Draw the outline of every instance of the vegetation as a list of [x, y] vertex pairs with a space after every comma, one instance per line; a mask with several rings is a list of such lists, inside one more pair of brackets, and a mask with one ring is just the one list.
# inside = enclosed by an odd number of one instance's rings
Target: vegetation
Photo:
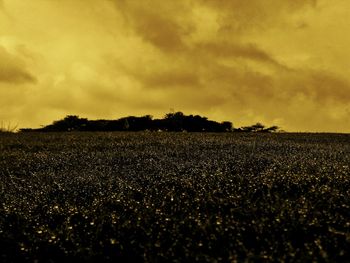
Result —
[[71, 132], [67, 133], [34, 133], [0, 134], [0, 262], [61, 262], [65, 260], [104, 262], [108, 261], [135, 262], [244, 262], [348, 262], [350, 258], [350, 135], [322, 134], [208, 133], [88, 133]]
[[260, 123], [257, 123], [251, 126], [247, 126], [237, 129], [237, 131], [252, 132], [275, 132], [279, 130], [279, 128], [278, 126], [264, 127], [266, 126]]
[[17, 129], [17, 125], [13, 126], [10, 122], [6, 125], [3, 121], [0, 124], [0, 133], [12, 133], [16, 131]]
[[163, 119], [153, 119], [151, 115], [147, 115], [140, 117], [131, 116], [118, 119], [119, 120], [90, 120], [74, 115], [69, 115], [61, 120], [55, 121], [51, 124], [38, 129], [21, 129], [22, 132], [34, 131], [49, 132], [76, 131], [146, 131], [171, 131], [202, 132], [225, 132], [238, 131], [261, 132], [274, 132], [279, 129], [276, 125], [266, 129], [265, 126], [259, 123], [255, 125], [238, 129], [234, 129], [232, 123], [228, 121], [220, 122], [222, 123], [210, 120], [206, 117], [202, 117], [198, 115], [186, 115], [181, 112], [177, 112], [175, 113], [167, 113]]

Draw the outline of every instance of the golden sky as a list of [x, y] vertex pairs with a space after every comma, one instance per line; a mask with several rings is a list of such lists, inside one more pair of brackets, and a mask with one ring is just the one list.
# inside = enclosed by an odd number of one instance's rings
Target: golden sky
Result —
[[319, 131], [350, 132], [350, 1], [344, 0], [125, 0], [0, 0], [0, 121], [23, 127], [37, 127], [48, 124], [69, 114], [74, 114], [92, 119], [100, 118], [111, 119], [132, 115], [151, 114], [159, 118], [172, 109], [189, 114], [200, 114], [219, 121], [226, 120], [232, 121], [235, 127], [261, 122], [267, 125], [278, 125], [289, 131]]

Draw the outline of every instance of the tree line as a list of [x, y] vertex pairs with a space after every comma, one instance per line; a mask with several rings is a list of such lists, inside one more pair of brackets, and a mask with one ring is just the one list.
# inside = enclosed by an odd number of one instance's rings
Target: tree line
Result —
[[90, 120], [74, 115], [69, 115], [62, 119], [55, 121], [51, 124], [37, 129], [20, 129], [21, 132], [39, 131], [40, 132], [55, 132], [78, 131], [163, 131], [186, 132], [257, 132], [276, 132], [280, 128], [276, 126], [266, 127], [260, 123], [239, 128], [234, 128], [232, 122], [226, 121], [220, 123], [198, 115], [186, 115], [181, 112], [167, 113], [164, 118], [158, 119], [153, 119], [152, 115], [147, 115], [139, 117], [133, 116], [125, 117], [114, 120]]

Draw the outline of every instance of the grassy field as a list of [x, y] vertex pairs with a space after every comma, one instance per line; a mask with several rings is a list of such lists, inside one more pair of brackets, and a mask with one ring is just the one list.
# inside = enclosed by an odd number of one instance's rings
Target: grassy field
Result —
[[62, 261], [69, 258], [77, 261], [113, 261], [117, 259], [123, 262], [191, 262], [195, 261], [206, 262], [282, 262], [350, 262], [350, 135], [330, 134], [276, 134], [236, 133], [230, 134], [146, 133], [122, 133], [0, 134], [0, 262], [25, 261], [47, 262], [52, 261]]

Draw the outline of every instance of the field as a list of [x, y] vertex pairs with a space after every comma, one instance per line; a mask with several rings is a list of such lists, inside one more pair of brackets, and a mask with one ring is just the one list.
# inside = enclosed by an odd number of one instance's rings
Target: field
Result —
[[192, 133], [73, 133], [45, 133], [0, 134], [0, 261], [61, 262], [66, 259], [93, 262], [99, 261], [144, 262], [282, 262], [350, 262], [350, 135], [324, 134]]

